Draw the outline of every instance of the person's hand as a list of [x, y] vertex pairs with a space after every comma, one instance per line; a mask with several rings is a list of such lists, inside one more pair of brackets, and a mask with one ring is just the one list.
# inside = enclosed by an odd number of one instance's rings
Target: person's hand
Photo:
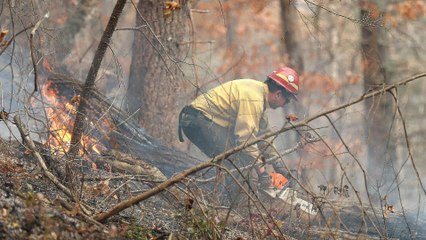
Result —
[[289, 174], [287, 170], [284, 165], [280, 162], [275, 162], [273, 165], [274, 170], [275, 172], [285, 176], [288, 178], [289, 176]]
[[262, 163], [261, 164], [258, 168], [257, 166], [257, 173], [259, 176], [263, 173], [265, 172], [265, 160], [264, 156], [261, 156], [260, 159]]
[[265, 172], [260, 175], [259, 176], [259, 187], [262, 189], [267, 189], [271, 187], [272, 185], [272, 181], [271, 176], [267, 173]]
[[298, 120], [298, 116], [294, 114], [290, 114], [286, 116], [286, 120], [289, 121], [293, 122]]
[[260, 175], [264, 173], [265, 172], [265, 168], [266, 167], [262, 166], [258, 168], [258, 175]]

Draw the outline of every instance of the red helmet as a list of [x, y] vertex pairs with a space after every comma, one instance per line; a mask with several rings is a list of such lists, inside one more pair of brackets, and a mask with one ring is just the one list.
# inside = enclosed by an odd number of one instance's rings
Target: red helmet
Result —
[[297, 94], [299, 90], [299, 76], [297, 72], [291, 68], [285, 67], [280, 67], [267, 76], [273, 80], [280, 85], [293, 94]]

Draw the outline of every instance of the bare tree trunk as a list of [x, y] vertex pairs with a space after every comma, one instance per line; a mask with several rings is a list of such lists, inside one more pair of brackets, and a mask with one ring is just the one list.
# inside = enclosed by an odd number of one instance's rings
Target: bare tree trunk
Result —
[[232, 1], [228, 0], [225, 0], [224, 3], [230, 5], [235, 5], [225, 9], [225, 13], [226, 37], [226, 44], [225, 61], [230, 61], [228, 65], [233, 66], [230, 72], [230, 79], [237, 79], [240, 75], [240, 67], [234, 65], [237, 58], [238, 52], [238, 47], [236, 43], [237, 36], [236, 31], [236, 27], [238, 23], [237, 13], [234, 8], [236, 4], [232, 4]]
[[111, 15], [110, 19], [101, 39], [94, 57], [92, 64], [85, 82], [77, 112], [76, 118], [74, 123], [72, 135], [70, 145], [70, 149], [68, 153], [71, 161], [68, 161], [66, 165], [66, 179], [70, 184], [72, 187], [76, 181], [75, 176], [73, 173], [71, 164], [79, 152], [81, 148], [80, 142], [87, 122], [86, 118], [88, 109], [88, 103], [93, 94], [94, 87], [97, 74], [110, 41], [122, 11], [125, 5], [126, 0], [118, 0]]
[[304, 67], [302, 51], [300, 49], [300, 34], [298, 33], [300, 28], [298, 22], [299, 17], [296, 9], [294, 5], [296, 1], [290, 0], [280, 0], [281, 12], [281, 19], [284, 36], [283, 34], [284, 41], [283, 56], [287, 54], [288, 60], [288, 65], [293, 68], [294, 68], [299, 72], [304, 72]]
[[[381, 181], [381, 184], [389, 184], [394, 178], [392, 163], [395, 159], [395, 149], [388, 144], [392, 144], [391, 125], [394, 116], [393, 107], [393, 100], [390, 94], [383, 94], [365, 101], [366, 115], [366, 131], [368, 139], [367, 143], [368, 155], [368, 171], [371, 176]], [[387, 53], [386, 38], [386, 34], [382, 26], [383, 22], [378, 21], [382, 14], [376, 1], [372, 0], [360, 0], [361, 19], [366, 19], [361, 30], [362, 37], [361, 41], [362, 59], [362, 63], [364, 78], [364, 88], [366, 92], [379, 88], [390, 83], [386, 73], [387, 71], [385, 63]]]
[[136, 20], [136, 24], [140, 31], [135, 31], [134, 44], [134, 48], [130, 70], [129, 81], [126, 94], [129, 113], [134, 116], [143, 128], [154, 137], [166, 144], [173, 145], [177, 143], [177, 129], [178, 97], [182, 83], [183, 75], [179, 66], [180, 62], [182, 61], [181, 57], [187, 49], [181, 44], [185, 35], [187, 27], [186, 20], [190, 18], [187, 9], [187, 0], [180, 1], [180, 7], [167, 12], [165, 8], [169, 2], [161, 1], [140, 0], [137, 7]]
[[[281, 20], [283, 36], [283, 44], [281, 50], [281, 55], [284, 56], [284, 61], [288, 66], [294, 68], [300, 75], [304, 70], [303, 57], [300, 44], [300, 28], [298, 20], [299, 18], [297, 10], [295, 6], [295, 0], [280, 0], [281, 14]], [[291, 113], [298, 114], [299, 112], [303, 112], [303, 107], [298, 105], [289, 104], [285, 111], [283, 109], [283, 119], [287, 114]], [[287, 134], [284, 144], [286, 148], [297, 142], [299, 137], [297, 132], [292, 132]]]

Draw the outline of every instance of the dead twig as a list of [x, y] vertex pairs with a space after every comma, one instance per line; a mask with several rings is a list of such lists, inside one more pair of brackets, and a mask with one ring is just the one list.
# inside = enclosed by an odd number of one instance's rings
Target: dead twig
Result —
[[112, 191], [100, 202], [102, 204], [103, 203], [117, 192], [122, 188], [127, 185], [127, 184], [133, 180], [133, 178], [131, 178], [129, 179], [121, 184], [121, 185], [116, 188]]
[[[256, 162], [255, 166], [251, 165], [244, 167], [239, 168], [239, 171], [244, 170], [258, 166], [268, 164], [275, 162], [280, 159], [284, 156], [294, 152], [297, 150], [302, 148], [308, 144], [319, 141], [321, 141], [317, 138], [308, 137], [303, 139], [296, 144], [292, 147], [288, 149], [287, 149], [283, 152], [279, 153], [279, 156], [276, 156], [266, 160], [265, 161], [264, 163]], [[196, 181], [201, 183], [206, 182], [213, 181], [216, 177], [217, 176], [213, 176], [213, 177], [205, 179], [197, 179]], [[238, 169], [233, 169], [228, 171], [231, 173], [235, 173]]]
[[[39, 152], [38, 153], [37, 148], [34, 143], [32, 139], [30, 138], [29, 133], [27, 129], [22, 122], [19, 116], [15, 114], [14, 119], [15, 123], [18, 128], [19, 131], [23, 140], [25, 146], [27, 146], [31, 152], [34, 158], [38, 161], [39, 165], [42, 169], [44, 174], [48, 179], [52, 181], [53, 184], [75, 202], [79, 203], [78, 199], [72, 194], [70, 190], [59, 181], [49, 170], [43, 158]], [[81, 207], [84, 213], [89, 215], [89, 211], [87, 210], [82, 206]]]
[[[36, 92], [38, 91], [37, 80], [38, 76], [37, 67], [34, 51], [35, 51], [34, 48], [33, 38], [36, 32], [43, 21], [43, 20], [48, 18], [49, 16], [49, 12], [47, 12], [43, 17], [43, 18], [36, 23], [30, 34], [30, 48], [31, 58], [33, 66], [34, 74], [34, 90], [31, 96]], [[31, 97], [30, 98], [31, 100]]]
[[[102, 36], [94, 57], [82, 91], [81, 98], [78, 108], [77, 113], [74, 124], [72, 136], [71, 138], [70, 149], [68, 153], [72, 160], [76, 156], [81, 148], [80, 142], [83, 132], [85, 124], [86, 123], [85, 119], [88, 109], [88, 103], [93, 94], [96, 77], [98, 73], [100, 66], [109, 44], [121, 14], [126, 2], [125, 0], [118, 0], [114, 8], [106, 28]], [[70, 179], [72, 178], [71, 173], [69, 173], [67, 177]]]
[[[108, 228], [104, 225], [98, 222], [89, 216], [84, 213], [78, 210], [77, 215], [79, 216], [86, 222], [92, 224], [93, 224], [104, 229]], [[1, 189], [6, 192], [10, 192], [18, 197], [23, 200], [25, 200], [29, 197], [27, 195], [12, 189], [6, 188], [2, 186], [0, 186], [0, 190]], [[74, 207], [64, 199], [58, 197], [55, 201], [59, 202], [62, 207], [69, 211], [72, 211]], [[46, 204], [50, 205], [52, 204], [48, 199], [44, 198], [43, 198], [39, 200], [41, 200]]]
[[183, 171], [176, 175], [161, 183], [157, 186], [144, 192], [140, 194], [125, 200], [112, 207], [112, 208], [104, 212], [95, 215], [94, 219], [98, 221], [102, 222], [120, 212], [123, 210], [128, 208], [163, 191], [168, 187], [173, 185], [190, 175], [198, 171], [206, 168], [212, 166], [212, 161], [216, 161], [221, 157], [225, 157], [231, 154], [227, 153], [224, 153], [215, 158], [211, 161], [205, 162], [198, 165], [189, 169]]
[[[107, 229], [107, 227], [99, 222], [95, 220], [91, 217], [82, 212], [78, 211], [77, 214], [79, 216], [86, 222], [92, 224], [93, 224], [104, 229]], [[56, 201], [59, 202], [62, 207], [69, 211], [72, 211], [74, 207], [73, 205], [69, 203], [65, 200], [61, 198], [57, 198]]]
[[17, 36], [31, 28], [35, 26], [33, 25], [31, 25], [18, 32], [14, 35], [7, 41], [3, 43], [0, 47], [0, 57], [4, 52], [16, 38]]

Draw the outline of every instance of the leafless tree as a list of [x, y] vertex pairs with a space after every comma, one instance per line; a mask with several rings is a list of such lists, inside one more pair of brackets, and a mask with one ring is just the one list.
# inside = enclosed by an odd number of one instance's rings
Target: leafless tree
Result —
[[126, 94], [128, 112], [153, 136], [168, 144], [172, 145], [176, 143], [177, 135], [177, 127], [178, 101], [179, 93], [182, 92], [181, 87], [184, 82], [184, 76], [180, 67], [184, 62], [189, 49], [185, 43], [184, 45], [186, 35], [188, 31], [189, 9], [186, 0], [177, 2], [163, 1], [156, 1], [140, 0], [137, 6], [135, 35], [134, 39], [132, 61], [130, 69], [129, 81]]
[[[390, 237], [395, 223], [402, 227], [394, 230], [407, 232], [415, 238], [417, 223], [423, 223], [420, 212], [426, 192], [424, 185], [423, 166], [416, 156], [423, 152], [422, 126], [416, 126], [416, 132], [412, 132], [413, 119], [423, 119], [422, 106], [405, 111], [402, 91], [412, 92], [420, 96], [424, 87], [419, 80], [425, 78], [425, 73], [406, 76], [396, 83], [391, 81], [388, 74], [390, 70], [386, 60], [390, 54], [387, 36], [382, 20], [382, 8], [378, 8], [386, 2], [359, 0], [360, 18], [342, 15], [337, 9], [345, 7], [341, 3], [319, 4], [310, 1], [278, 1], [289, 16], [282, 16], [285, 34], [281, 37], [288, 41], [286, 50], [291, 64], [296, 68], [306, 69], [314, 61], [303, 57], [302, 49], [309, 49], [310, 42], [297, 41], [293, 33], [307, 31], [291, 21], [299, 18], [304, 10], [299, 4], [315, 5], [324, 14], [340, 18], [360, 28], [360, 33], [364, 81], [359, 84], [362, 89], [355, 99], [333, 107], [324, 104], [318, 113], [311, 113], [297, 122], [287, 123], [281, 128], [264, 139], [298, 129], [309, 132], [319, 139], [316, 163], [331, 160], [341, 175], [341, 185], [321, 186], [316, 180], [304, 182], [298, 176], [294, 176], [299, 193], [303, 193], [320, 210], [314, 220], [292, 215], [297, 207], [288, 209], [291, 214], [273, 215], [276, 205], [268, 205], [260, 199], [261, 194], [255, 193], [249, 188], [244, 188], [243, 193], [249, 195], [252, 216], [257, 216], [261, 220], [243, 219], [249, 222], [253, 235], [259, 238], [269, 234], [279, 238], [298, 233], [291, 232], [306, 225], [306, 236], [347, 237], [366, 237], [368, 233], [381, 238]], [[185, 44], [187, 21], [190, 15], [187, 1], [157, 1], [140, 0], [137, 7], [135, 1], [118, 1], [100, 43], [85, 83], [75, 124], [70, 157], [79, 157], [80, 140], [92, 119], [87, 119], [87, 106], [95, 89], [94, 82], [107, 49], [115, 50], [110, 39], [113, 34], [122, 9], [126, 3], [136, 9], [136, 26], [121, 29], [135, 31], [135, 39], [129, 86], [127, 94], [128, 109], [150, 133], [170, 146], [176, 141], [176, 126], [178, 106], [176, 96], [180, 91], [180, 84], [187, 80], [180, 66], [185, 63], [187, 50], [192, 50]], [[30, 11], [23, 15], [18, 14], [25, 2], [9, 1], [0, 3], [1, 19], [7, 13], [15, 16], [7, 18], [11, 31], [0, 42], [0, 57], [8, 56], [5, 67], [0, 68], [1, 84], [5, 84], [4, 75], [10, 76], [19, 89], [11, 88], [2, 100], [10, 98], [19, 102], [18, 106], [9, 107], [0, 112], [0, 124], [10, 124], [6, 116], [10, 111], [12, 115], [22, 114], [23, 121], [14, 120], [22, 126], [27, 125], [31, 128], [22, 132], [25, 143], [30, 143], [31, 154], [36, 157], [45, 175], [73, 201], [87, 205], [84, 198], [78, 199], [61, 183], [62, 179], [52, 175], [37, 147], [30, 138], [33, 133], [44, 135], [46, 127], [42, 131], [38, 124], [48, 125], [48, 117], [36, 120], [36, 128], [28, 122], [36, 116], [28, 98], [32, 94], [34, 85], [15, 79], [13, 64], [19, 62], [21, 69], [31, 69], [22, 72], [37, 84], [38, 71], [44, 56], [42, 45], [44, 38], [52, 30], [44, 25], [47, 18], [40, 14], [43, 5], [36, 1]], [[225, 232], [225, 227], [217, 223], [218, 218], [227, 227], [228, 216], [236, 210], [214, 205], [207, 196], [212, 190], [196, 185], [200, 182], [209, 180], [199, 178], [198, 173], [207, 168], [224, 168], [215, 163], [264, 138], [237, 147], [215, 158], [188, 168], [167, 179], [163, 177], [151, 189], [110, 204], [110, 208], [103, 212], [83, 211], [86, 221], [104, 221], [126, 209], [134, 207], [143, 201], [175, 186], [182, 186], [186, 197], [195, 201], [202, 218], [211, 225], [218, 237]], [[393, 208], [382, 194], [380, 205], [373, 202], [368, 189], [382, 186], [372, 178], [376, 169], [393, 162], [397, 155], [401, 164], [384, 170], [388, 175], [382, 181], [391, 181], [400, 203], [394, 215]], [[174, 152], [159, 145], [153, 145], [159, 151], [147, 156], [152, 163], [164, 163]], [[139, 159], [130, 157], [125, 164], [115, 159], [111, 162], [135, 175], [140, 174]], [[356, 119], [343, 119], [350, 111], [365, 116], [369, 137], [365, 143], [360, 133], [365, 123]], [[410, 187], [419, 202], [411, 208], [417, 211], [418, 216], [409, 213], [409, 204], [403, 200], [405, 189]], [[338, 125], [354, 129], [356, 139], [362, 142], [354, 147], [351, 141]], [[357, 148], [369, 150], [369, 159], [365, 162], [359, 157]], [[68, 174], [79, 173], [75, 165], [67, 160]], [[193, 165], [194, 159], [179, 152], [179, 159]], [[408, 186], [401, 180], [404, 170], [413, 176], [404, 175], [412, 181]], [[238, 169], [223, 169], [224, 174], [237, 174]], [[333, 54], [345, 47], [338, 49], [327, 48], [327, 54]], [[396, 130], [399, 136], [397, 146], [392, 135]], [[224, 209], [226, 216], [216, 215], [217, 209]], [[316, 175], [324, 174], [324, 168], [318, 167]], [[15, 51], [17, 46], [25, 46], [26, 51]], [[338, 70], [334, 72], [333, 78], [342, 77]], [[342, 70], [350, 64], [341, 62]], [[270, 1], [262, 1], [262, 9]], [[367, 110], [361, 113], [357, 105]], [[158, 144], [150, 137], [148, 142]], [[317, 48], [319, 56], [324, 50]], [[321, 228], [308, 228], [312, 224]], [[411, 34], [417, 31], [407, 28]], [[284, 227], [280, 225], [280, 221], [285, 221]], [[217, 62], [221, 57], [213, 56]], [[126, 145], [124, 136], [121, 144]], [[415, 101], [423, 101], [418, 96]], [[299, 147], [297, 151], [307, 150]], [[317, 99], [327, 98], [321, 95]], [[414, 145], [411, 139], [417, 139]], [[20, 3], [13, 6], [9, 3]], [[339, 48], [339, 44], [331, 45]], [[262, 228], [266, 231], [257, 231]]]
[[70, 143], [70, 148], [68, 152], [70, 159], [66, 166], [66, 179], [74, 191], [78, 182], [75, 173], [75, 169], [72, 165], [82, 146], [80, 143], [86, 124], [88, 124], [86, 117], [88, 111], [89, 101], [92, 97], [95, 86], [95, 81], [104, 56], [119, 19], [121, 13], [127, 0], [119, 0], [116, 4], [110, 18], [108, 25], [103, 34], [94, 57], [94, 59], [91, 66], [84, 85], [84, 89], [82, 92], [75, 120], [74, 122], [72, 135]]
[[[389, 184], [394, 178], [392, 167], [392, 162], [396, 160], [394, 141], [391, 128], [395, 113], [394, 110], [394, 102], [391, 95], [387, 93], [365, 101], [366, 112], [365, 117], [367, 136], [368, 161], [369, 171], [372, 177], [378, 180], [383, 184]], [[382, 1], [378, 2], [376, 1], [362, 0], [360, 3], [361, 18], [363, 21], [361, 33], [362, 33], [361, 44], [363, 73], [364, 77], [364, 88], [365, 92], [384, 87], [391, 82], [388, 72], [390, 67], [385, 63], [388, 56], [388, 41], [383, 19], [383, 9], [379, 6], [386, 3]]]
[[280, 0], [281, 12], [281, 20], [283, 32], [282, 36], [284, 45], [283, 48], [286, 51], [281, 55], [287, 56], [288, 60], [288, 65], [294, 68], [303, 73], [304, 69], [303, 56], [302, 52], [300, 48], [300, 32], [301, 27], [299, 23], [300, 18], [296, 5], [295, 7], [296, 1], [286, 0]]

